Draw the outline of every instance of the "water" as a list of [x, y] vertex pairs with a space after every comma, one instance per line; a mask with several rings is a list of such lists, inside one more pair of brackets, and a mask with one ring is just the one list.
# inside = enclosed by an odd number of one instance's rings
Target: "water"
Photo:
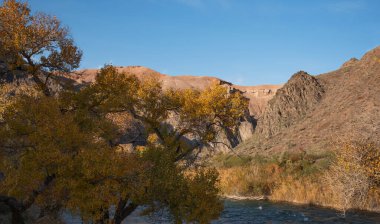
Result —
[[[225, 208], [219, 220], [213, 221], [212, 224], [228, 224], [232, 223], [237, 224], [279, 224], [314, 223], [333, 224], [338, 223], [365, 224], [380, 223], [380, 213], [375, 213], [358, 211], [352, 212], [347, 212], [345, 217], [338, 211], [331, 209], [314, 206], [297, 205], [286, 203], [281, 203], [265, 201], [235, 200], [225, 200]], [[124, 223], [153, 224], [159, 224], [170, 223], [165, 215], [157, 215], [153, 217], [142, 217], [138, 216], [138, 210], [133, 215], [124, 221]], [[66, 222], [71, 224], [76, 223], [81, 223], [80, 221], [72, 219], [66, 219]]]
[[213, 222], [213, 224], [219, 224], [234, 223], [238, 224], [251, 223], [255, 223], [259, 224], [264, 223], [272, 224], [289, 223], [351, 223], [358, 223], [380, 223], [380, 214], [367, 212], [350, 212], [346, 213], [346, 217], [342, 217], [342, 214], [336, 210], [313, 206], [296, 205], [287, 203], [277, 203], [266, 201], [233, 201], [227, 200], [225, 203], [225, 209], [222, 214], [221, 217], [218, 221]]

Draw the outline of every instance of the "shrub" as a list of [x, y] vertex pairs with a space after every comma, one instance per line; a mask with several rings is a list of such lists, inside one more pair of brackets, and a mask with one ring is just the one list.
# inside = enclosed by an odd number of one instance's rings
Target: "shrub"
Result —
[[341, 206], [343, 212], [350, 208], [361, 208], [367, 203], [369, 195], [379, 187], [380, 175], [380, 148], [372, 143], [367, 143], [363, 140], [358, 142], [352, 142], [340, 144], [338, 148], [334, 152], [336, 157], [334, 162], [325, 176], [326, 182], [331, 189], [336, 192], [335, 196], [337, 201]]

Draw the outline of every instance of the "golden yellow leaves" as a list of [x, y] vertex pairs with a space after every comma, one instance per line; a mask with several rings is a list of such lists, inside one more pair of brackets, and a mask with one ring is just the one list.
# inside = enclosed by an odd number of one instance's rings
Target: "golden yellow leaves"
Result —
[[107, 113], [114, 113], [127, 112], [135, 119], [141, 122], [148, 134], [155, 134], [159, 140], [154, 142], [161, 144], [165, 147], [173, 148], [186, 147], [181, 142], [183, 136], [188, 135], [202, 142], [209, 142], [215, 139], [218, 132], [223, 128], [234, 130], [241, 118], [247, 110], [248, 106], [248, 100], [242, 96], [240, 92], [229, 92], [226, 87], [219, 85], [214, 85], [202, 91], [194, 89], [163, 89], [161, 83], [156, 79], [146, 78], [142, 81], [130, 74], [120, 73], [115, 67], [109, 66], [105, 66], [99, 73], [94, 84], [89, 88], [84, 90], [83, 95], [87, 97], [88, 101], [92, 102], [90, 107], [95, 111]]
[[336, 152], [337, 165], [343, 168], [347, 173], [354, 172], [364, 172], [371, 182], [371, 184], [380, 185], [380, 149], [375, 144], [371, 143], [367, 143], [364, 141], [359, 141], [361, 142], [344, 143], [340, 150]]
[[[139, 80], [133, 75], [120, 73], [113, 66], [106, 66], [99, 72], [95, 83], [77, 92], [65, 91], [60, 93], [59, 97], [37, 96], [21, 96], [10, 106], [6, 107], [4, 122], [8, 125], [0, 130], [0, 138], [6, 140], [13, 152], [4, 156], [6, 162], [4, 172], [8, 178], [4, 184], [5, 194], [25, 198], [43, 183], [46, 177], [55, 174], [55, 180], [37, 201], [42, 204], [49, 203], [49, 198], [54, 198], [58, 204], [74, 211], [79, 211], [82, 217], [89, 220], [104, 218], [104, 209], [116, 204], [122, 196], [137, 203], [150, 204], [160, 202], [170, 207], [177, 216], [178, 220], [185, 220], [206, 222], [218, 216], [221, 210], [221, 205], [217, 197], [218, 190], [216, 187], [217, 173], [203, 171], [192, 177], [184, 177], [183, 168], [177, 161], [190, 154], [195, 147], [214, 140], [221, 127], [232, 129], [236, 126], [247, 107], [246, 100], [238, 93], [229, 93], [225, 87], [215, 85], [203, 91], [191, 90], [163, 89], [159, 81], [152, 79]], [[133, 125], [143, 128], [141, 135], [146, 138], [146, 146], [136, 146], [137, 153], [122, 150], [117, 144], [120, 132], [125, 131]], [[199, 144], [193, 145], [181, 139], [185, 136], [198, 140]], [[123, 122], [130, 122], [131, 126], [119, 124]]]
[[158, 136], [156, 134], [153, 133], [149, 134], [149, 135], [147, 139], [148, 144], [156, 144], [159, 140]]
[[12, 0], [6, 0], [0, 7], [0, 58], [6, 62], [11, 70], [15, 70], [21, 68], [29, 73], [41, 90], [47, 95], [51, 94], [47, 84], [51, 76], [63, 75], [60, 73], [67, 73], [79, 67], [82, 53], [77, 47], [72, 39], [69, 35], [67, 29], [61, 26], [60, 21], [55, 17], [41, 13], [31, 14], [28, 4]]

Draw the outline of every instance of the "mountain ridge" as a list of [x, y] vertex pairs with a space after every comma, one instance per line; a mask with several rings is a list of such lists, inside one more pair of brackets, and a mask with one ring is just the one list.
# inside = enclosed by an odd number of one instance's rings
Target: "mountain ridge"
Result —
[[[276, 94], [269, 102], [263, 114], [263, 120], [259, 120], [255, 134], [250, 140], [240, 145], [237, 150], [245, 154], [270, 154], [278, 152], [291, 151], [314, 152], [328, 151], [339, 141], [348, 141], [363, 140], [380, 144], [380, 46], [366, 53], [360, 60], [350, 60], [334, 71], [314, 76], [315, 80], [319, 83], [322, 95], [310, 108], [304, 107], [300, 109], [305, 113], [298, 115], [299, 110], [292, 110], [296, 107], [287, 108], [280, 105], [304, 105], [309, 98], [297, 97], [284, 90], [294, 80], [290, 79]], [[301, 82], [296, 82], [296, 89], [301, 90], [306, 87]], [[289, 124], [284, 126], [282, 122], [289, 119], [289, 115], [295, 119]]]

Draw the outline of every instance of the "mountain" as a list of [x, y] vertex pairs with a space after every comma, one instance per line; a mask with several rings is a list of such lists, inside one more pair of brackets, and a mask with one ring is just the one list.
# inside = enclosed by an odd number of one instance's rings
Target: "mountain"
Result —
[[380, 144], [380, 46], [366, 53], [360, 60], [351, 59], [345, 63], [337, 70], [324, 74], [312, 76], [304, 72], [299, 72], [292, 76], [284, 86], [278, 90], [273, 98], [269, 100], [265, 110], [260, 117], [253, 137], [239, 146], [237, 150], [242, 153], [249, 154], [263, 153], [264, 154], [287, 151], [306, 152], [320, 152], [331, 149], [337, 141], [366, 140]]

